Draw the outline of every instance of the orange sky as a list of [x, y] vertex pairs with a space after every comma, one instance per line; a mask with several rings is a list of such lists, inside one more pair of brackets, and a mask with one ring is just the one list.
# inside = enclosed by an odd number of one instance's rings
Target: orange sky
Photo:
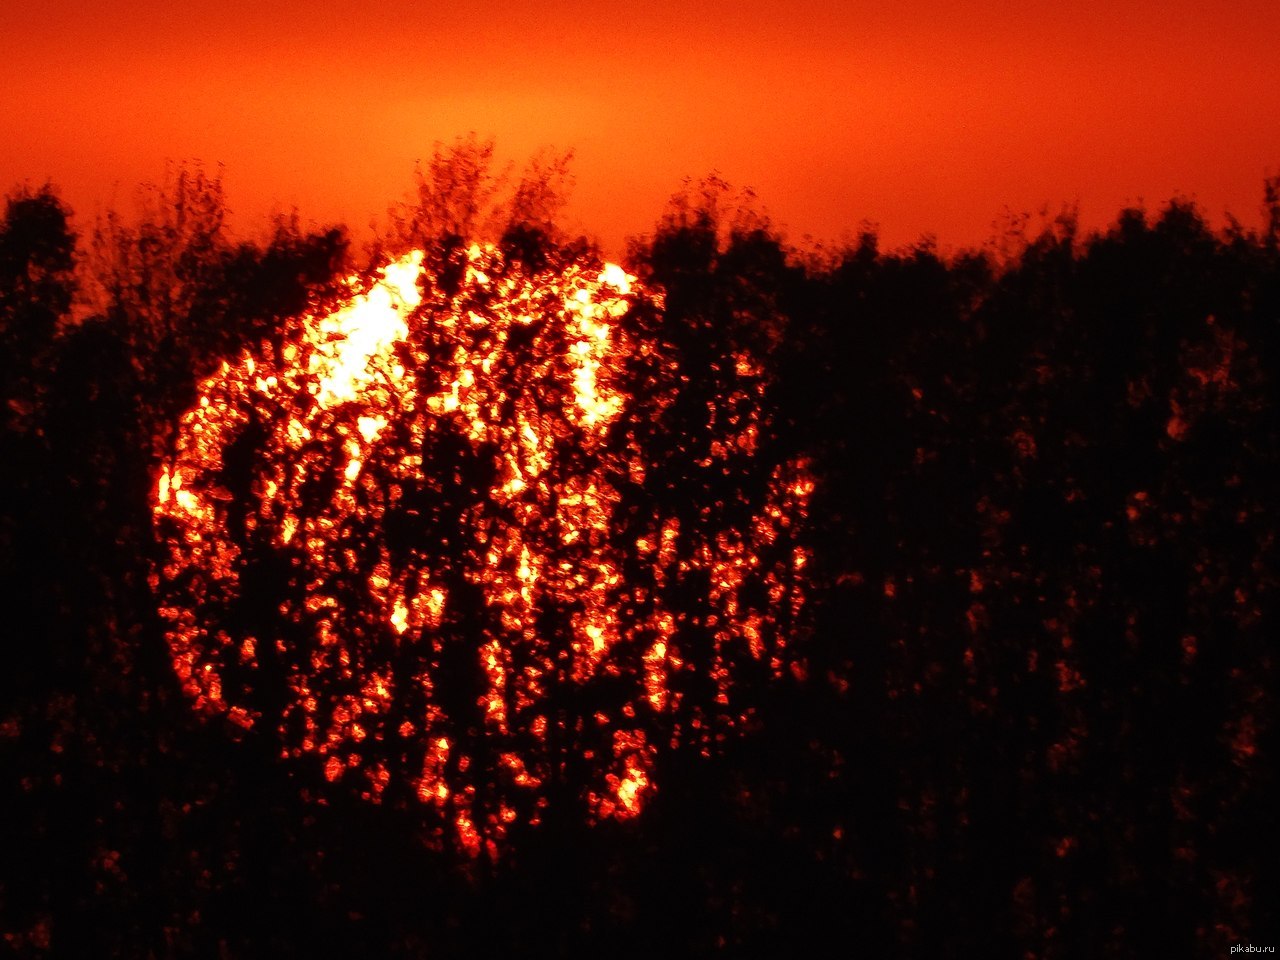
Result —
[[1280, 17], [1275, 0], [1236, 0], [1229, 4], [1077, 0], [971, 3], [936, 0], [806, 3], [781, 0], [647, 0], [628, 6], [566, 0], [544, 5], [503, 0], [465, 4], [390, 0], [377, 5], [349, 0], [84, 0], [0, 1], [0, 189], [51, 178], [80, 213], [128, 202], [138, 181], [162, 177], [165, 159], [222, 162], [231, 205], [247, 227], [274, 207], [298, 206], [305, 220], [347, 222], [358, 231], [411, 188], [414, 160], [468, 130], [496, 138], [501, 157], [521, 161], [543, 146], [574, 149], [577, 184], [569, 221], [617, 250], [624, 235], [648, 231], [684, 178], [716, 172], [736, 186], [750, 186], [791, 238], [839, 239], [871, 219], [891, 246], [932, 231], [945, 247], [985, 241], [1002, 212], [1079, 201], [1086, 225], [1107, 221], [1123, 203], [1193, 194], [1215, 218], [1226, 208], [1255, 224], [1265, 174], [1280, 173], [1280, 97], [1274, 52]]

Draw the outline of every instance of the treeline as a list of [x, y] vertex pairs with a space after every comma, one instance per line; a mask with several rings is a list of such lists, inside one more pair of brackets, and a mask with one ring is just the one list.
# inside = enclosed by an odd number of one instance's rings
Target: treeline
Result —
[[[307, 794], [268, 736], [235, 737], [193, 716], [172, 672], [149, 578], [157, 553], [149, 504], [158, 467], [201, 377], [301, 312], [322, 310], [361, 263], [341, 230], [309, 232], [287, 219], [257, 243], [229, 238], [218, 181], [182, 172], [132, 221], [111, 215], [81, 236], [50, 188], [11, 195], [0, 230], [0, 580], [4, 585], [0, 935], [18, 956], [558, 955], [806, 955], [845, 942], [849, 955], [1036, 956], [1222, 955], [1235, 942], [1274, 940], [1275, 862], [1261, 842], [1274, 805], [1280, 297], [1280, 202], [1268, 184], [1266, 230], [1212, 229], [1191, 203], [1123, 212], [1106, 232], [1084, 236], [1064, 217], [1002, 257], [981, 251], [944, 258], [928, 245], [882, 252], [873, 233], [820, 259], [795, 253], [764, 218], [735, 207], [717, 183], [683, 196], [630, 252], [628, 268], [665, 295], [660, 333], [687, 389], [661, 426], [693, 463], [736, 384], [732, 357], [746, 354], [766, 367], [759, 462], [805, 461], [816, 482], [804, 536], [811, 558], [801, 667], [750, 692], [754, 719], [707, 756], [691, 748], [658, 755], [656, 794], [637, 820], [596, 825], [554, 816], [496, 861], [425, 843], [415, 808]], [[416, 245], [443, 278], [482, 233], [525, 262], [571, 257], [591, 247], [554, 226], [562, 164], [538, 165], [497, 203], [487, 150], [473, 144], [436, 156], [370, 260]], [[660, 494], [699, 501], [721, 483], [691, 472], [690, 487]]]

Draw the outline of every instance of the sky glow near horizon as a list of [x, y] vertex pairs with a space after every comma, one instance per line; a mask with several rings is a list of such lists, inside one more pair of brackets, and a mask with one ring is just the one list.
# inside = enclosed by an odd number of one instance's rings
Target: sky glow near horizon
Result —
[[90, 11], [68, 0], [54, 0], [37, 16], [10, 4], [0, 19], [0, 188], [51, 180], [81, 216], [130, 204], [138, 182], [163, 179], [166, 161], [198, 160], [222, 169], [236, 227], [251, 230], [273, 211], [297, 207], [305, 223], [345, 222], [359, 238], [411, 189], [414, 162], [468, 131], [496, 139], [500, 160], [519, 165], [542, 148], [573, 150], [576, 185], [564, 222], [618, 254], [626, 236], [648, 232], [684, 179], [716, 172], [735, 187], [750, 187], [787, 236], [839, 242], [870, 220], [890, 246], [933, 233], [944, 247], [981, 244], [994, 234], [1006, 210], [1033, 212], [1078, 203], [1086, 227], [1105, 225], [1124, 204], [1193, 197], [1217, 223], [1228, 210], [1247, 224], [1257, 222], [1264, 176], [1280, 172], [1280, 96], [1269, 46], [1280, 25], [1280, 9], [1252, 0], [1222, 12], [1180, 0], [1155, 13], [1140, 3], [963, 3], [917, 0], [892, 5], [766, 2], [679, 4], [665, 0], [620, 9], [569, 1], [544, 12], [506, 0], [463, 7], [389, 0], [375, 17], [352, 3], [289, 1], [273, 5], [195, 0], [176, 12], [155, 1], [105, 0]]

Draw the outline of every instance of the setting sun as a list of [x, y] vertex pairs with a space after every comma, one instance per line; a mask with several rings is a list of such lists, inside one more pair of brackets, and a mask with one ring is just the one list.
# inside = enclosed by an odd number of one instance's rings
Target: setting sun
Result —
[[209, 0], [0, 4], [0, 636], [0, 952], [17, 957], [187, 958], [794, 957], [1217, 957], [1273, 951], [1280, 874], [1263, 838], [1275, 811], [1280, 550], [1280, 87], [1274, 81], [1280, 5], [1018, 0], [532, 4]]

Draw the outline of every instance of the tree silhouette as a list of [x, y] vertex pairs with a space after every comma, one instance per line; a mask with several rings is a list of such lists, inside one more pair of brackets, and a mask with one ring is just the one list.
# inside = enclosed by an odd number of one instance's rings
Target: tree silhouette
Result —
[[[556, 224], [569, 179], [567, 157], [542, 156], [518, 178], [494, 169], [493, 145], [471, 138], [438, 149], [360, 270], [340, 229], [309, 233], [287, 218], [257, 243], [231, 236], [218, 178], [179, 168], [132, 219], [112, 213], [81, 233], [51, 187], [15, 192], [0, 223], [0, 575], [6, 602], [1, 721], [0, 934], [16, 956], [366, 955], [807, 953], [838, 943], [893, 955], [1123, 956], [1153, 946], [1178, 955], [1216, 956], [1235, 941], [1264, 942], [1278, 892], [1264, 836], [1275, 801], [1277, 354], [1280, 283], [1274, 181], [1264, 184], [1264, 228], [1213, 230], [1191, 202], [1122, 212], [1108, 230], [1085, 236], [1069, 214], [994, 248], [944, 258], [928, 243], [886, 252], [870, 230], [825, 259], [800, 256], [761, 213], [716, 178], [688, 186], [619, 269]], [[352, 301], [380, 296], [379, 270], [417, 262], [401, 294], [403, 326], [349, 398], [322, 375], [349, 330], [334, 319]]]

